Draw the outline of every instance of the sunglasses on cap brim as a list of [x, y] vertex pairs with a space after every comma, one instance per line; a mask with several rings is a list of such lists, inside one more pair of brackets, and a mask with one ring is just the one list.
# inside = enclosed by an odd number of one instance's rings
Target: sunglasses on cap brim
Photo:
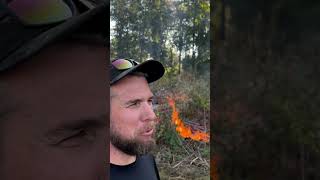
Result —
[[[57, 23], [67, 20], [78, 14], [77, 5], [83, 6], [87, 8], [88, 10], [94, 8], [94, 4], [87, 0], [12, 0], [5, 4], [0, 0], [0, 10], [10, 14], [10, 15], [15, 17], [20, 20], [22, 24], [27, 25], [45, 25]], [[3, 13], [0, 18], [1, 19], [5, 13]]]
[[117, 59], [115, 60], [114, 60], [111, 62], [112, 66], [118, 70], [124, 70], [129, 69], [139, 64], [140, 63], [131, 59]]

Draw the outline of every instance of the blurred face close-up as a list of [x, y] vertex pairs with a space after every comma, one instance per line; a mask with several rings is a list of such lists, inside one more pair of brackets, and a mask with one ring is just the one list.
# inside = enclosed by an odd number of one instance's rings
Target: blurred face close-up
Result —
[[85, 44], [76, 42], [65, 42], [52, 45], [22, 64], [0, 76], [0, 82], [5, 84], [8, 97], [8, 103], [12, 105], [4, 118], [2, 115], [3, 131], [3, 141], [4, 145], [2, 162], [4, 166], [4, 179], [9, 180], [99, 180], [106, 179], [106, 149], [107, 145], [106, 138], [106, 95], [107, 90], [105, 85], [107, 80], [105, 71], [107, 55], [106, 48], [99, 44], [89, 43]]
[[129, 75], [118, 82], [111, 87], [111, 94], [110, 137], [111, 144], [120, 150], [130, 155], [144, 154], [150, 150], [155, 144], [154, 134], [155, 134], [156, 117], [152, 106], [153, 95], [145, 78], [138, 76], [133, 76]]

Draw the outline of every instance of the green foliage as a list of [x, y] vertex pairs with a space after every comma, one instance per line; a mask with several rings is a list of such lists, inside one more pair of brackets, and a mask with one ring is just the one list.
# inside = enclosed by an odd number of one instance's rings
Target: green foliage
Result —
[[194, 88], [191, 93], [192, 98], [194, 103], [197, 108], [207, 110], [205, 111], [209, 111], [210, 105], [208, 97], [204, 96], [204, 94], [202, 93], [207, 92], [208, 94], [209, 88], [206, 87], [206, 89], [200, 87], [198, 88]]
[[210, 153], [211, 149], [210, 151], [210, 146], [208, 146], [204, 148], [201, 152], [202, 156], [205, 157], [210, 157]]
[[178, 136], [176, 130], [175, 132], [175, 128], [169, 120], [169, 124], [168, 122], [162, 123], [161, 124], [158, 128], [157, 135], [158, 144], [165, 144], [170, 145], [168, 146], [172, 148], [172, 150], [176, 151], [180, 149], [181, 149], [182, 143], [181, 137]]
[[[181, 72], [182, 62], [186, 62], [191, 65], [190, 71], [194, 72], [201, 71], [197, 68], [203, 63], [209, 61], [210, 53], [209, 39], [210, 5], [209, 0], [183, 1], [171, 1], [161, 0], [151, 1], [141, 0], [137, 1], [111, 0], [111, 19], [115, 25], [113, 31], [114, 33], [111, 37], [111, 59], [118, 57], [127, 57], [142, 61], [150, 58], [161, 61], [164, 65], [169, 67], [177, 65], [179, 74]], [[187, 58], [188, 55], [192, 58]]]
[[176, 65], [177, 66], [173, 66], [165, 68], [165, 70], [166, 76], [170, 76], [171, 77], [177, 75], [179, 71], [179, 67]]

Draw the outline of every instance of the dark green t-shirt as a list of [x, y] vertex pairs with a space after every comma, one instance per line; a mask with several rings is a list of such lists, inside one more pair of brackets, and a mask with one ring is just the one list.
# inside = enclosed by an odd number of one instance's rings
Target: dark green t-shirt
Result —
[[153, 156], [149, 155], [147, 155], [143, 156], [137, 157], [137, 159], [134, 163], [127, 165], [123, 166], [113, 165], [115, 164], [110, 164], [110, 180], [160, 180], [160, 179], [157, 167]]

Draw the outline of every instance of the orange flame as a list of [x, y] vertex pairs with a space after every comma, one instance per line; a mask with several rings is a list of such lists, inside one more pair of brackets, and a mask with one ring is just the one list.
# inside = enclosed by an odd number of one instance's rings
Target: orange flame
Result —
[[171, 98], [167, 98], [168, 100], [168, 102], [172, 109], [172, 115], [171, 117], [172, 121], [176, 126], [176, 130], [182, 138], [190, 138], [193, 140], [207, 142], [209, 142], [210, 137], [208, 133], [206, 133], [199, 131], [192, 131], [192, 129], [184, 124], [182, 120], [180, 119], [179, 114], [175, 106], [175, 103], [173, 99]]

